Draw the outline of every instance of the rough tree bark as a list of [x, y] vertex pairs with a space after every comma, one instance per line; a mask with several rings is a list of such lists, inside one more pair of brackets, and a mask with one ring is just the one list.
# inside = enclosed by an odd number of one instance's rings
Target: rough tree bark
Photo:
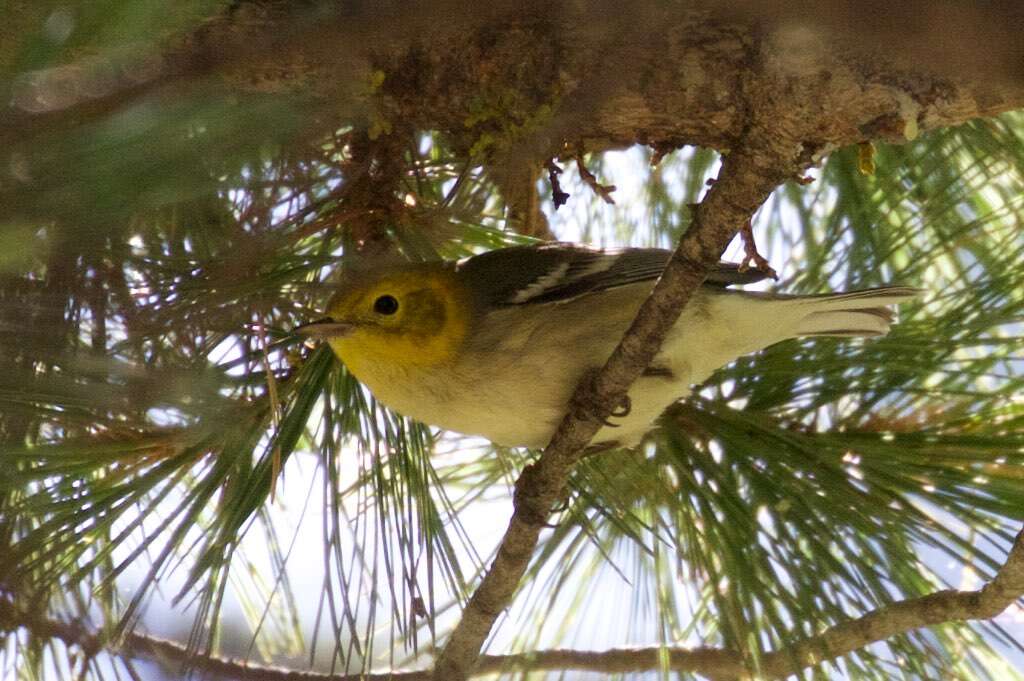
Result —
[[[801, 145], [804, 157], [814, 160], [835, 147], [869, 139], [900, 141], [918, 132], [1016, 108], [1024, 101], [1024, 49], [1016, 38], [1022, 10], [1007, 2], [959, 9], [939, 3], [910, 2], [898, 10], [877, 2], [787, 3], [768, 10], [758, 3], [715, 3], [715, 12], [643, 2], [539, 3], [437, 1], [411, 10], [400, 3], [287, 2], [283, 0], [251, 0], [237, 3], [191, 30], [166, 36], [160, 44], [137, 46], [132, 54], [86, 54], [59, 68], [24, 75], [15, 86], [0, 139], [18, 146], [30, 143], [33, 132], [105, 114], [138, 100], [172, 98], [213, 87], [218, 93], [257, 92], [303, 102], [301, 135], [314, 138], [354, 122], [385, 131], [392, 120], [421, 129], [443, 131], [453, 146], [484, 160], [518, 154], [533, 162], [565, 153], [567, 144], [594, 151], [640, 143], [669, 148], [687, 144], [732, 149], [757, 115], [769, 109]], [[2, 34], [4, 44], [16, 44], [17, 21]], [[849, 25], [835, 19], [853, 14], [862, 20]]]

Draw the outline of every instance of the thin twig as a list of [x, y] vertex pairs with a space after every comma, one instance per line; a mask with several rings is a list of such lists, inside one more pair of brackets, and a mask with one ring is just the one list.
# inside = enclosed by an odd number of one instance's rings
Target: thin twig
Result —
[[616, 190], [615, 185], [604, 185], [599, 183], [595, 175], [589, 171], [585, 164], [581, 154], [577, 153], [575, 158], [580, 176], [589, 187], [608, 204], [613, 205], [616, 203], [610, 194]]
[[776, 271], [772, 268], [767, 260], [758, 252], [752, 228], [751, 220], [747, 219], [739, 231], [743, 243], [745, 256], [738, 268], [739, 273], [747, 272], [752, 265], [754, 269], [763, 273], [777, 281], [779, 277]]
[[767, 654], [762, 659], [762, 670], [768, 677], [785, 677], [803, 668], [841, 656], [869, 645], [915, 629], [958, 620], [991, 619], [1005, 610], [1024, 595], [1024, 528], [1017, 535], [1006, 560], [992, 580], [976, 591], [944, 590], [921, 597], [904, 600], [881, 607], [857, 619], [841, 623], [816, 636], [787, 648]]
[[622, 400], [630, 386], [657, 353], [666, 332], [675, 323], [688, 300], [703, 281], [709, 268], [717, 262], [740, 226], [756, 211], [778, 183], [793, 173], [794, 168], [776, 168], [761, 158], [736, 150], [723, 161], [720, 178], [695, 209], [693, 221], [648, 299], [644, 302], [633, 323], [601, 371], [577, 387], [567, 413], [541, 457], [524, 469], [515, 485], [514, 512], [492, 564], [466, 606], [461, 619], [437, 659], [433, 678], [437, 681], [462, 681], [476, 668], [482, 645], [499, 614], [509, 605], [528, 564], [551, 510], [561, 495], [570, 472], [605, 419]]
[[[1005, 561], [992, 580], [976, 591], [947, 590], [886, 605], [857, 619], [838, 624], [819, 635], [762, 656], [760, 664], [761, 678], [782, 678], [901, 633], [950, 621], [992, 619], [1024, 595], [1024, 530], [1020, 530]], [[190, 657], [185, 645], [131, 632], [116, 646], [79, 622], [58, 622], [31, 610], [19, 610], [8, 598], [0, 598], [0, 632], [23, 628], [38, 638], [56, 639], [82, 650], [87, 657], [104, 650], [127, 657], [155, 659], [201, 670], [205, 678], [218, 678], [246, 681], [426, 681], [432, 677], [429, 670], [390, 671], [339, 676], [312, 671], [300, 671], [250, 664], [232, 659], [208, 656]], [[550, 650], [511, 655], [483, 655], [472, 674], [511, 671], [569, 670], [614, 673], [654, 671], [666, 666], [673, 671], [697, 673], [712, 679], [751, 679], [756, 673], [743, 663], [739, 652], [716, 648], [652, 647], [596, 651]]]

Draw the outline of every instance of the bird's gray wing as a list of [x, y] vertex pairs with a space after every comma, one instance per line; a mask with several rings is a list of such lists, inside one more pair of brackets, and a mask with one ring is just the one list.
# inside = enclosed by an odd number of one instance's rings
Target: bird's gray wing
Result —
[[[533, 246], [512, 247], [486, 253], [458, 262], [457, 270], [473, 291], [484, 292], [488, 306], [502, 306], [564, 302], [597, 292], [645, 281], [653, 281], [660, 275], [671, 254], [668, 250], [651, 248], [593, 249], [575, 245], [556, 243]], [[737, 264], [721, 263], [709, 275], [706, 284], [722, 286], [755, 282], [766, 276], [756, 271], [739, 272]]]

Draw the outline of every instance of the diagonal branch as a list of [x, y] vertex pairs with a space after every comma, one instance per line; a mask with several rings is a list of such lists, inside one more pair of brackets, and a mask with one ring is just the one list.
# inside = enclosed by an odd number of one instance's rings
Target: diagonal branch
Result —
[[803, 668], [836, 658], [869, 645], [918, 628], [954, 621], [993, 618], [1024, 596], [1024, 529], [1017, 535], [1005, 562], [992, 580], [976, 591], [945, 590], [883, 606], [857, 619], [841, 623], [816, 636], [787, 648], [765, 655], [762, 660], [762, 669], [766, 677], [785, 677]]
[[549, 513], [562, 493], [571, 470], [596, 432], [659, 350], [665, 334], [678, 318], [683, 308], [738, 231], [783, 179], [796, 173], [796, 164], [772, 154], [742, 148], [725, 157], [719, 178], [700, 204], [695, 206], [693, 220], [653, 291], [640, 309], [635, 320], [600, 372], [577, 387], [567, 414], [539, 459], [525, 468], [516, 483], [514, 512], [491, 566], [464, 609], [463, 615], [437, 660], [433, 678], [437, 681], [460, 681], [468, 677], [477, 665], [480, 651], [499, 614], [509, 605], [529, 562]]

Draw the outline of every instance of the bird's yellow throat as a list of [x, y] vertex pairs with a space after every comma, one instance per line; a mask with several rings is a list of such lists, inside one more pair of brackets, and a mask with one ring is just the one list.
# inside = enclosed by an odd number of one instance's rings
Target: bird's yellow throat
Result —
[[[340, 294], [330, 306], [329, 313], [332, 318], [353, 324], [353, 330], [347, 336], [329, 339], [332, 349], [356, 376], [368, 383], [381, 371], [389, 372], [440, 365], [453, 357], [465, 339], [469, 324], [469, 302], [467, 293], [461, 289], [454, 272], [411, 268], [377, 280], [352, 287]], [[383, 296], [392, 296], [397, 302], [397, 311], [386, 316], [374, 311], [374, 303]]]

